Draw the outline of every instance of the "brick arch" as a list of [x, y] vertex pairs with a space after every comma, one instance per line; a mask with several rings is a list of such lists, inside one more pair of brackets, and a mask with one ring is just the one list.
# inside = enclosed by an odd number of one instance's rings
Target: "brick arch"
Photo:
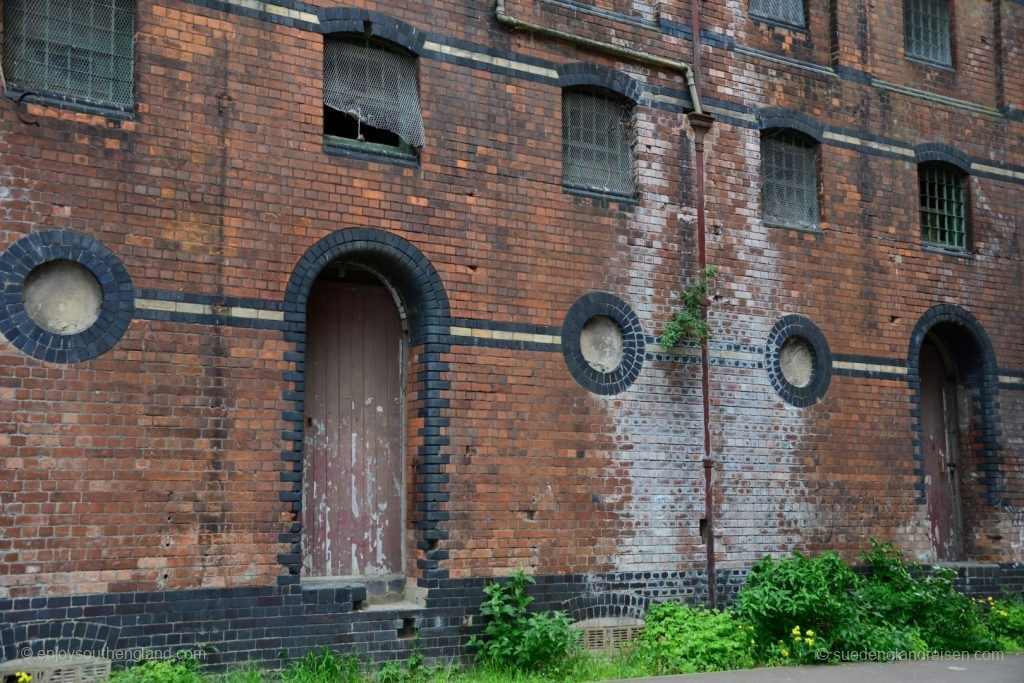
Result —
[[[296, 343], [295, 351], [285, 357], [296, 363], [298, 370], [285, 373], [286, 387], [283, 398], [292, 405], [282, 413], [288, 428], [282, 436], [292, 444], [292, 449], [282, 452], [282, 458], [290, 467], [283, 477], [287, 485], [280, 497], [301, 519], [305, 343], [306, 339], [306, 306], [314, 281], [328, 264], [339, 259], [368, 267], [384, 280], [401, 299], [409, 325], [409, 338], [413, 353], [410, 364], [415, 369], [417, 392], [407, 395], [408, 405], [415, 405], [423, 422], [416, 435], [419, 440], [416, 455], [417, 465], [430, 467], [438, 474], [414, 482], [417, 503], [415, 510], [417, 541], [427, 554], [418, 564], [423, 577], [447, 578], [447, 571], [436, 568], [444, 553], [436, 549], [436, 541], [446, 539], [448, 532], [439, 526], [447, 513], [440, 510], [441, 501], [447, 500], [449, 476], [441, 471], [448, 459], [441, 449], [449, 443], [445, 434], [450, 422], [445, 412], [449, 401], [441, 396], [450, 385], [440, 377], [450, 366], [440, 358], [450, 350], [448, 338], [451, 322], [448, 297], [440, 276], [427, 257], [415, 245], [394, 234], [374, 228], [347, 228], [332, 233], [311, 246], [296, 264], [285, 291], [285, 340]], [[291, 543], [291, 552], [279, 555], [279, 562], [286, 567], [288, 573], [278, 579], [281, 585], [298, 583], [301, 569], [301, 522], [295, 520], [281, 541]]]
[[643, 93], [643, 86], [637, 81], [624, 73], [595, 64], [583, 63], [572, 63], [558, 66], [559, 86], [563, 88], [585, 88], [589, 87], [600, 88], [614, 93], [634, 103], [639, 101]]
[[758, 110], [756, 114], [758, 130], [763, 131], [775, 129], [791, 129], [797, 131], [810, 138], [820, 145], [823, 141], [824, 128], [816, 119], [803, 112], [776, 107], [769, 107]]
[[930, 332], [938, 333], [950, 346], [964, 385], [976, 390], [971, 411], [977, 416], [978, 432], [974, 446], [974, 452], [979, 464], [978, 482], [984, 487], [986, 504], [999, 507], [1004, 486], [1000, 472], [1002, 460], [998, 436], [998, 367], [993, 347], [984, 327], [966, 310], [953, 304], [940, 304], [931, 308], [918, 320], [911, 335], [906, 362], [908, 382], [913, 394], [914, 415], [912, 424], [915, 470], [920, 480], [919, 504], [925, 504], [924, 474], [920, 417], [921, 403], [919, 364], [921, 346]]
[[575, 622], [606, 617], [627, 617], [642, 620], [651, 602], [649, 598], [637, 593], [625, 592], [603, 592], [605, 593], [579, 595], [565, 601], [564, 608]]
[[5, 643], [1, 651], [3, 659], [7, 660], [42, 654], [50, 654], [60, 652], [74, 652], [91, 653], [97, 656], [103, 656], [101, 652], [114, 650], [121, 632], [119, 627], [97, 622], [73, 620], [57, 621], [23, 623], [6, 626], [0, 630], [0, 642]]
[[358, 8], [322, 8], [317, 11], [319, 22], [318, 27], [320, 34], [356, 34], [383, 40], [402, 48], [413, 55], [418, 56], [422, 53], [425, 35], [415, 27], [387, 14]]

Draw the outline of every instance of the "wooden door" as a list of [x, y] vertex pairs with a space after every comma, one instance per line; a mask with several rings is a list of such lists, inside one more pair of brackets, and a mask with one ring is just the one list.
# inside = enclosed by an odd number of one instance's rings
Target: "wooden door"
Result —
[[308, 302], [305, 380], [305, 419], [303, 509], [303, 574], [316, 577], [382, 575], [402, 572], [404, 463], [402, 394], [404, 354], [400, 315], [388, 290], [382, 286], [316, 281]]
[[929, 339], [922, 346], [920, 357], [920, 374], [922, 443], [929, 516], [935, 553], [938, 560], [960, 560], [963, 556], [962, 511], [960, 497], [960, 482], [957, 435], [958, 428], [956, 379], [947, 370], [946, 364], [938, 348]]

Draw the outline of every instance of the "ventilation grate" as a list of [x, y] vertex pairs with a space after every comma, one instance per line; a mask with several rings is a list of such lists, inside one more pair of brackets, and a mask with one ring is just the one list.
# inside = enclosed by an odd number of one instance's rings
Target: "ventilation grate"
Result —
[[750, 0], [750, 14], [755, 17], [799, 27], [805, 27], [806, 23], [804, 5], [803, 0]]
[[614, 651], [634, 640], [640, 633], [644, 625], [641, 620], [623, 617], [609, 617], [587, 620], [574, 625], [582, 634], [581, 642], [584, 648], [590, 651], [601, 652]]
[[595, 92], [565, 91], [563, 97], [563, 181], [566, 186], [625, 196], [633, 196], [635, 192], [632, 149], [632, 107], [626, 101]]

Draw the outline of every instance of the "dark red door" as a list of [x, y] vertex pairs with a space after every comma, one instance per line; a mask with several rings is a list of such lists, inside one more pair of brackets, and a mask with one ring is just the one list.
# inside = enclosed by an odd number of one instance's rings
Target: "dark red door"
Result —
[[922, 346], [920, 358], [922, 440], [928, 507], [934, 549], [938, 560], [960, 560], [963, 555], [963, 540], [959, 488], [957, 429], [957, 387], [955, 377], [951, 377], [939, 349], [929, 339]]
[[402, 390], [403, 347], [400, 316], [388, 290], [381, 286], [317, 281], [308, 302], [305, 380], [305, 420], [303, 508], [303, 574], [316, 577], [377, 575], [402, 572], [403, 500], [404, 464]]

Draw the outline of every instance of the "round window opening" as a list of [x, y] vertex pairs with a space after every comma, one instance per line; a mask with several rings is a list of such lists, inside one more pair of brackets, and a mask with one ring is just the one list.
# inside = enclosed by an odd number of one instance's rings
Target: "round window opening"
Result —
[[798, 336], [793, 336], [786, 340], [779, 351], [780, 370], [785, 380], [790, 384], [799, 388], [807, 387], [812, 381], [815, 363], [814, 350], [806, 339]]
[[60, 259], [43, 263], [31, 271], [24, 282], [24, 302], [25, 312], [38, 326], [51, 333], [61, 335], [70, 335], [85, 331], [93, 325], [99, 317], [103, 298], [101, 285], [89, 269], [73, 261]]
[[597, 315], [590, 318], [583, 325], [580, 336], [580, 350], [584, 359], [589, 366], [598, 372], [609, 373], [618, 368], [624, 357], [624, 348], [622, 331], [617, 322], [606, 316]]

